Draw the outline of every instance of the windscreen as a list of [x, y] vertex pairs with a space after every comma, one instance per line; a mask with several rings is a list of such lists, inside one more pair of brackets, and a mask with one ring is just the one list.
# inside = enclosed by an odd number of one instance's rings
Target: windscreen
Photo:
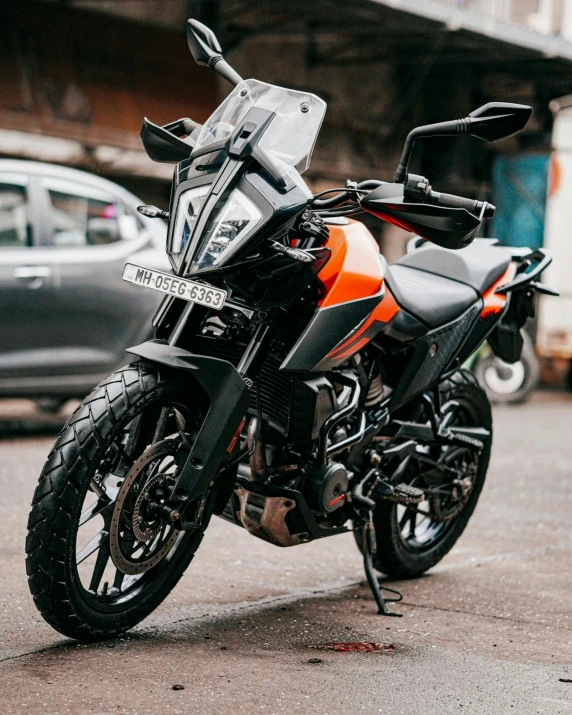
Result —
[[301, 174], [309, 167], [313, 150], [326, 109], [326, 103], [311, 93], [295, 91], [251, 79], [240, 82], [204, 124], [195, 144], [195, 151], [212, 143], [228, 138], [251, 107], [260, 107], [276, 114], [260, 141], [259, 147], [264, 151], [285, 176], [289, 175], [292, 167]]

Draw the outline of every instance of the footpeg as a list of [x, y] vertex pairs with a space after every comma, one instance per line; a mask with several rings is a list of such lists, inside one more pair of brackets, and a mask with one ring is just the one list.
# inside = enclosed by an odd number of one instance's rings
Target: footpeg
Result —
[[[480, 451], [484, 450], [485, 443], [476, 436], [472, 436], [462, 432], [454, 428], [451, 429], [447, 428], [440, 431], [438, 436], [444, 441], [452, 445], [465, 446]], [[478, 430], [479, 433], [484, 432], [483, 438], [490, 436], [490, 432], [483, 430]]]
[[386, 485], [391, 487], [391, 491], [386, 489], [382, 491], [378, 487], [376, 490], [376, 496], [397, 503], [405, 505], [418, 504], [425, 499], [425, 493], [420, 489], [403, 483], [395, 485]]

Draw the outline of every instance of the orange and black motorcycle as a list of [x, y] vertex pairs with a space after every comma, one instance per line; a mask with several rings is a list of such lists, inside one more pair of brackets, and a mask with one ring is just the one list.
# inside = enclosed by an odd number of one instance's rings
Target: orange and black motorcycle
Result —
[[[488, 466], [492, 437], [491, 410], [485, 394], [461, 364], [486, 339], [503, 361], [517, 361], [522, 345], [520, 328], [533, 311], [535, 292], [553, 292], [536, 280], [551, 259], [543, 250], [513, 254], [489, 241], [473, 239], [482, 221], [495, 213], [490, 203], [434, 192], [426, 179], [406, 171], [414, 140], [427, 136], [469, 134], [493, 142], [523, 129], [532, 111], [528, 106], [490, 102], [463, 119], [420, 127], [409, 133], [394, 183], [366, 180], [314, 196], [300, 177], [308, 165], [327, 105], [316, 96], [242, 78], [229, 66], [212, 31], [191, 19], [187, 35], [193, 57], [236, 86], [203, 126], [185, 118], [160, 127], [145, 119], [140, 136], [150, 159], [176, 164], [169, 213], [146, 205], [140, 213], [169, 219], [167, 250], [174, 271], [168, 274], [126, 264], [124, 280], [166, 294], [153, 320], [155, 339], [130, 349], [135, 361], [106, 379], [87, 397], [66, 424], [46, 462], [34, 496], [26, 547], [29, 584], [37, 606], [46, 620], [61, 633], [80, 640], [116, 635], [141, 621], [167, 596], [192, 560], [213, 513], [278, 546], [293, 546], [353, 530], [380, 614], [391, 615], [373, 570], [398, 578], [416, 577], [439, 562], [461, 535], [477, 503]], [[364, 211], [406, 229], [429, 241], [389, 267], [368, 230], [352, 217]]]

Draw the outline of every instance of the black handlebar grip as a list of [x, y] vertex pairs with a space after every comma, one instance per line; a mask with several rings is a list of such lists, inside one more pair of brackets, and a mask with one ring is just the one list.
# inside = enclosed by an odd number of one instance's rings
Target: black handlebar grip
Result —
[[432, 191], [430, 198], [430, 203], [446, 207], [453, 208], [465, 209], [471, 213], [475, 213], [480, 203], [476, 200], [462, 197], [445, 193], [436, 192]]
[[484, 218], [493, 218], [496, 209], [492, 204], [445, 193], [431, 191], [428, 201], [429, 203], [450, 208], [464, 209], [481, 218], [481, 213]]

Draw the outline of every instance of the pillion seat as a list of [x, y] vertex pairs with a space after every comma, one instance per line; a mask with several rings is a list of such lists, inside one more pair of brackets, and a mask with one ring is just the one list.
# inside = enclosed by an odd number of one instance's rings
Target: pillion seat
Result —
[[464, 283], [414, 268], [402, 265], [398, 262], [390, 267], [384, 264], [385, 280], [386, 284], [399, 306], [408, 313], [430, 328], [434, 328], [447, 323], [457, 318], [480, 299], [475, 289]]

